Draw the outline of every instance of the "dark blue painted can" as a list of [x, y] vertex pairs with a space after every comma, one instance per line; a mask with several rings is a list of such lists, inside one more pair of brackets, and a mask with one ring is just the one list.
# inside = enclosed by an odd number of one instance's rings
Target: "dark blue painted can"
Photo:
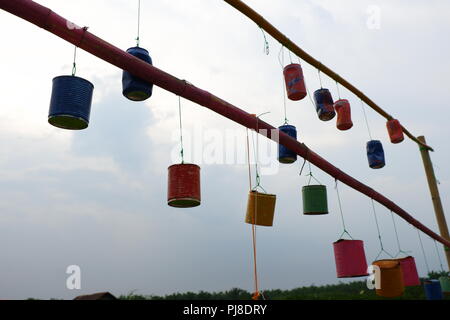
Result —
[[[153, 84], [134, 76], [127, 71], [123, 71], [122, 79], [123, 95], [130, 100], [135, 101], [143, 101], [149, 98], [152, 94]], [[142, 48], [138, 47], [132, 47], [127, 50], [127, 54], [128, 53], [152, 65], [152, 60], [150, 56], [148, 51]]]
[[441, 287], [440, 282], [439, 280], [431, 279], [430, 280], [426, 280], [424, 281], [424, 285], [425, 293], [427, 300], [441, 300], [443, 299], [443, 295]]
[[334, 104], [332, 96], [329, 90], [324, 88], [323, 88], [316, 90], [314, 93], [314, 98], [316, 107], [316, 111], [320, 120], [324, 121], [328, 121], [334, 118], [336, 114], [334, 108]]
[[94, 87], [92, 83], [82, 78], [74, 76], [60, 76], [54, 78], [50, 106], [49, 111], [48, 122], [52, 125], [59, 128], [73, 130], [80, 130], [88, 127]]
[[[297, 154], [280, 144], [279, 143], [278, 154], [278, 159], [280, 163], [289, 164], [295, 162], [297, 159]], [[297, 139], [297, 134], [296, 127], [291, 125], [285, 125], [281, 126], [280, 125], [279, 130], [286, 134], [295, 139]]]
[[385, 159], [383, 147], [380, 141], [378, 140], [372, 140], [367, 142], [367, 154], [369, 165], [372, 169], [377, 169], [381, 168], [385, 166]]

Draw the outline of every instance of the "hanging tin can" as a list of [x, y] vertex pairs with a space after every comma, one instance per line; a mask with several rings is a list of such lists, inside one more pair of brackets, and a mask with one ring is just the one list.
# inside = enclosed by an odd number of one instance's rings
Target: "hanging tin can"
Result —
[[326, 185], [306, 185], [308, 186], [303, 186], [302, 190], [303, 206], [303, 213], [306, 215], [317, 215], [328, 214], [327, 197]]
[[395, 144], [402, 142], [404, 140], [404, 136], [402, 127], [400, 123], [397, 119], [393, 119], [388, 121], [387, 121], [386, 125], [391, 142]]
[[346, 130], [350, 129], [353, 125], [351, 118], [351, 110], [349, 101], [345, 99], [340, 99], [334, 103], [334, 109], [336, 110], [337, 116], [337, 121], [336, 125], [339, 130]]
[[333, 104], [333, 100], [331, 94], [329, 90], [324, 88], [323, 88], [316, 90], [314, 93], [314, 98], [316, 107], [316, 111], [320, 120], [324, 121], [328, 121], [334, 118], [336, 114], [334, 110]]
[[[129, 72], [124, 70], [123, 72], [122, 79], [123, 95], [130, 100], [135, 101], [143, 101], [149, 98], [152, 94], [153, 84], [139, 78], [133, 75]], [[152, 60], [147, 50], [140, 47], [132, 47], [127, 50], [127, 54], [128, 53], [152, 65]]]
[[446, 295], [450, 295], [450, 277], [448, 276], [443, 276], [439, 278], [440, 283], [442, 292]]
[[290, 64], [285, 67], [283, 72], [285, 81], [288, 98], [291, 100], [297, 101], [303, 99], [307, 94], [307, 93], [304, 81], [303, 72], [300, 64]]
[[249, 192], [247, 205], [247, 209], [245, 221], [246, 223], [251, 224], [262, 226], [273, 226], [274, 213], [276, 201], [276, 195], [271, 194], [261, 193], [253, 190]]
[[404, 286], [402, 270], [399, 262], [394, 260], [380, 260], [373, 262], [373, 266], [374, 265], [379, 267], [380, 275], [380, 289], [376, 289], [376, 294], [383, 297], [397, 297], [401, 296], [404, 292]]
[[383, 147], [380, 141], [378, 140], [372, 140], [367, 142], [367, 154], [369, 165], [372, 169], [377, 169], [381, 168], [385, 166], [385, 159]]
[[424, 285], [425, 295], [427, 300], [441, 300], [444, 298], [443, 295], [440, 283], [440, 281], [435, 279], [424, 280]]
[[[279, 144], [278, 147], [278, 158], [279, 162], [285, 164], [289, 164], [295, 162], [297, 159], [297, 154], [294, 152], [290, 150], [281, 144]], [[279, 130], [284, 133], [295, 139], [297, 139], [297, 134], [296, 127], [292, 125], [288, 125], [286, 124], [284, 125], [279, 127]]]
[[194, 164], [176, 164], [168, 167], [168, 206], [183, 208], [195, 207], [199, 205], [201, 201], [200, 174], [200, 167]]
[[335, 258], [337, 277], [340, 278], [357, 277], [368, 276], [368, 268], [364, 249], [364, 245], [362, 240], [349, 240], [341, 239], [333, 243], [334, 254]]
[[398, 259], [397, 259], [400, 263], [402, 271], [404, 283], [405, 286], [417, 286], [421, 284], [419, 276], [417, 270], [414, 257], [410, 256], [407, 257]]
[[49, 111], [48, 122], [52, 125], [59, 128], [73, 130], [80, 130], [88, 127], [94, 87], [92, 83], [82, 78], [75, 76], [60, 76], [53, 79], [53, 84]]

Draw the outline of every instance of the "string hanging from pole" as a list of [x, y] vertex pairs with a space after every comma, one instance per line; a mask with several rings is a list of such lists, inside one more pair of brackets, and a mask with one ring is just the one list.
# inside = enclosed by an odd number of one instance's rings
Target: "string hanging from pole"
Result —
[[318, 68], [317, 71], [318, 69], [318, 75], [321, 89], [323, 89], [321, 76], [321, 72]]
[[252, 188], [252, 190], [257, 190], [258, 187], [260, 187], [260, 180], [258, 164], [258, 147], [257, 149], [258, 141], [258, 133], [256, 133], [256, 144], [255, 141], [254, 134], [252, 131], [252, 142], [254, 155], [255, 165], [255, 187]]
[[[249, 186], [251, 191], [257, 191], [258, 187], [264, 191], [264, 193], [267, 193], [261, 185], [260, 181], [260, 177], [258, 168], [259, 154], [259, 117], [270, 112], [266, 112], [257, 116], [256, 117], [257, 121], [256, 130], [256, 147], [255, 145], [254, 136], [252, 133], [252, 140], [255, 160], [256, 184], [254, 188], [252, 188], [251, 178], [250, 159], [250, 150], [248, 132], [247, 128], [247, 156], [248, 166], [249, 182]], [[257, 266], [257, 234], [256, 225], [254, 222], [251, 227], [252, 227], [252, 242], [253, 254], [254, 270], [253, 268], [254, 276], [254, 282], [255, 290], [252, 296], [252, 300], [257, 300], [261, 297], [265, 299], [264, 295], [259, 289], [259, 284]], [[257, 220], [257, 199], [255, 196], [255, 215], [254, 219]]]
[[341, 98], [339, 86], [338, 82], [336, 80], [336, 84], [338, 95], [339, 100], [341, 100]]
[[445, 271], [443, 265], [440, 254], [438, 248], [436, 240], [433, 239], [431, 239], [435, 241], [434, 242], [435, 247], [439, 262], [442, 273], [443, 272]]
[[390, 258], [393, 258], [393, 256], [388, 252], [384, 249], [384, 244], [383, 246], [382, 238], [380, 230], [377, 216], [375, 206], [374, 201], [375, 200], [371, 199], [371, 202], [374, 216], [377, 230], [380, 247], [380, 251], [376, 257], [375, 259], [376, 261], [383, 252], [387, 254]]
[[76, 72], [76, 60], [77, 50], [77, 46], [75, 46], [74, 49], [73, 63], [72, 72], [72, 76], [75, 76]]
[[307, 91], [307, 95], [311, 103], [311, 104], [314, 108], [315, 110], [316, 106], [313, 100], [312, 100], [310, 92], [308, 87], [305, 82], [305, 87]]
[[246, 128], [246, 143], [247, 159], [248, 169], [249, 187], [249, 191], [253, 190], [252, 189], [252, 182], [251, 169], [250, 156], [250, 152], [249, 135], [249, 130], [250, 129]]
[[417, 233], [418, 235], [419, 241], [423, 256], [424, 256], [425, 265], [426, 265], [427, 272], [428, 276], [430, 274], [430, 270], [427, 257], [425, 252], [423, 244], [419, 230], [419, 229], [416, 228]]
[[366, 127], [368, 131], [368, 133], [370, 140], [374, 140], [372, 138], [372, 136], [368, 120], [365, 109], [363, 101], [361, 99], [361, 106], [363, 113], [366, 125]]
[[341, 200], [339, 191], [338, 186], [338, 181], [339, 180], [335, 179], [335, 188], [337, 195], [338, 202], [341, 219], [342, 224], [343, 228], [343, 231], [339, 238], [340, 240], [346, 233], [353, 241], [353, 238], [347, 230], [346, 228], [345, 221], [343, 213]]
[[261, 180], [258, 167], [259, 159], [259, 118], [263, 115], [270, 113], [271, 112], [266, 112], [256, 116], [257, 121], [256, 132], [256, 145], [255, 142], [253, 133], [252, 135], [252, 139], [253, 147], [255, 154], [255, 176], [256, 184], [253, 190], [257, 190], [257, 188], [259, 188], [265, 193], [267, 193], [265, 189], [261, 186]]
[[353, 241], [353, 238], [349, 233], [346, 228], [345, 221], [343, 213], [341, 200], [339, 191], [338, 186], [338, 181], [339, 180], [335, 179], [335, 188], [337, 195], [339, 208], [340, 212], [341, 220], [343, 228], [343, 232], [340, 236], [339, 239], [341, 239], [344, 234], [347, 234]]
[[395, 221], [393, 212], [391, 210], [391, 216], [395, 233], [397, 243], [399, 252], [394, 256], [396, 257], [400, 254], [402, 253], [406, 255], [407, 257], [409, 254], [409, 252], [405, 251], [404, 252], [401, 248], [401, 244], [400, 243], [398, 231], [396, 226], [396, 222]]
[[142, 1], [138, 0], [138, 6], [137, 23], [137, 36], [135, 40], [136, 40], [137, 44], [136, 46], [139, 47], [140, 43], [140, 24], [141, 6], [141, 2]]
[[[284, 123], [285, 125], [288, 124], [287, 113], [286, 91], [286, 84], [283, 76], [282, 80], [283, 88], [283, 96], [284, 114]], [[284, 46], [282, 45], [280, 49], [280, 51], [278, 55], [278, 60], [280, 64], [282, 71], [284, 71]], [[281, 54], [281, 58], [280, 60], [280, 56]]]
[[309, 173], [305, 175], [308, 176], [309, 176], [308, 185], [310, 185], [312, 179], [314, 179], [319, 185], [323, 185], [322, 184], [312, 173], [312, 169], [311, 164], [308, 160], [309, 172]]
[[182, 121], [181, 102], [181, 98], [182, 97], [178, 96], [178, 103], [179, 119], [180, 137], [180, 149], [181, 163], [184, 164], [184, 155], [183, 140], [183, 136]]
[[[253, 265], [254, 287], [254, 293], [252, 298], [256, 300], [259, 296], [259, 285], [258, 281], [257, 262], [256, 238], [256, 225], [253, 223], [251, 227], [252, 229], [252, 239], [253, 261]], [[247, 127], [246, 130], [246, 134], [247, 156], [248, 172], [249, 184], [249, 188], [250, 192], [253, 190], [252, 185], [251, 169], [250, 156], [249, 130]], [[255, 200], [255, 206], [257, 202]], [[255, 161], [256, 163], [256, 159], [255, 157]], [[253, 139], [253, 134], [252, 137]], [[256, 221], [256, 216], [255, 219]]]
[[266, 55], [269, 55], [270, 51], [269, 44], [267, 40], [266, 35], [264, 31], [261, 27], [259, 27], [263, 35], [264, 39], [264, 51]]
[[305, 157], [299, 173], [299, 176], [301, 176], [304, 169], [305, 163], [306, 165], [307, 158]]

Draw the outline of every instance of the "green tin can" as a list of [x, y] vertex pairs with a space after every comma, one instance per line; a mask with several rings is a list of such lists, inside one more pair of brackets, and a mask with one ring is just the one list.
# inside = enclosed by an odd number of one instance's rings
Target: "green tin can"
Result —
[[443, 276], [439, 278], [439, 279], [441, 286], [442, 292], [446, 294], [446, 295], [450, 295], [450, 277], [448, 276]]
[[306, 215], [317, 215], [328, 214], [327, 196], [326, 185], [309, 185], [302, 188], [303, 206], [303, 213]]

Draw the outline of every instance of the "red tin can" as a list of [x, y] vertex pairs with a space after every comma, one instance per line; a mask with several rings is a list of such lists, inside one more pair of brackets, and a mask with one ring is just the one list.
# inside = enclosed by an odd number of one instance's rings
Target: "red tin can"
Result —
[[291, 100], [297, 101], [302, 99], [306, 97], [307, 93], [304, 81], [303, 72], [300, 64], [290, 64], [285, 67], [283, 72], [285, 81], [288, 98]]
[[341, 239], [333, 243], [336, 266], [337, 278], [360, 277], [368, 275], [368, 268], [364, 249], [364, 245], [362, 240], [347, 240]]
[[387, 121], [386, 125], [391, 142], [395, 144], [402, 142], [404, 140], [404, 136], [402, 127], [400, 123], [397, 119], [393, 119], [388, 121]]
[[337, 121], [336, 125], [339, 130], [346, 130], [350, 129], [353, 125], [351, 118], [351, 110], [349, 101], [345, 99], [340, 99], [334, 103], [334, 107], [337, 113]]
[[168, 167], [168, 205], [173, 207], [184, 208], [195, 207], [201, 204], [200, 179], [200, 166], [193, 164], [178, 164]]

